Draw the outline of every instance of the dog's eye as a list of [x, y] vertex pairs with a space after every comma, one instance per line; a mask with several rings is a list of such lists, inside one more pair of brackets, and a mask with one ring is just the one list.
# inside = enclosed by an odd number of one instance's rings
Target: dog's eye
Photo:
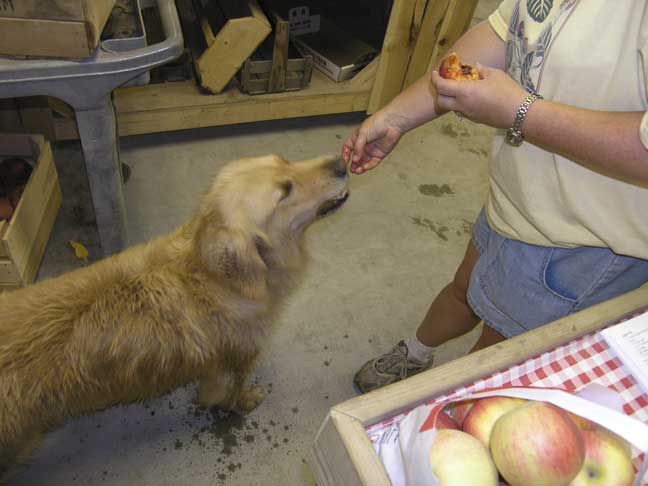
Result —
[[280, 183], [281, 190], [282, 188], [283, 193], [280, 200], [284, 200], [285, 199], [292, 193], [293, 187], [293, 183], [290, 181], [284, 181]]

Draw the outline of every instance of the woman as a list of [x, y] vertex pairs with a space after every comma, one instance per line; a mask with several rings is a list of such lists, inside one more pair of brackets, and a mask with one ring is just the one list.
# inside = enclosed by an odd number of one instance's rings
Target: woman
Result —
[[494, 140], [489, 163], [489, 197], [473, 228], [471, 242], [452, 282], [435, 298], [415, 335], [399, 343], [388, 352], [366, 363], [355, 376], [355, 384], [364, 392], [397, 381], [432, 366], [436, 347], [471, 330], [481, 318], [487, 326], [473, 351], [508, 338], [633, 289], [648, 281], [648, 105], [647, 100], [648, 54], [648, 8], [645, 0], [505, 0], [487, 21], [466, 32], [452, 48], [464, 62], [478, 65], [481, 80], [455, 81], [441, 78], [436, 71], [425, 75], [385, 107], [366, 120], [345, 143], [342, 152], [356, 175], [375, 168], [391, 151], [404, 133], [449, 112], [500, 129]]

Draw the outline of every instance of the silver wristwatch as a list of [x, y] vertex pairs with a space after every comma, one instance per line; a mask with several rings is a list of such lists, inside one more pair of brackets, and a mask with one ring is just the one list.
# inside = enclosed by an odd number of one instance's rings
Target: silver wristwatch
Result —
[[515, 147], [520, 146], [524, 140], [524, 136], [521, 129], [525, 118], [532, 104], [537, 100], [542, 98], [542, 96], [536, 93], [531, 93], [518, 108], [512, 127], [507, 130], [505, 139], [508, 144]]

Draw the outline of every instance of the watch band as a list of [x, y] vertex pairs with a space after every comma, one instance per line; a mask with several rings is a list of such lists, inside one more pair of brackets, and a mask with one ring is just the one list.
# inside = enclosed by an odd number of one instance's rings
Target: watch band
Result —
[[521, 129], [525, 118], [532, 104], [539, 99], [543, 99], [541, 95], [537, 93], [531, 93], [522, 103], [517, 110], [513, 124], [511, 128], [506, 131], [506, 141], [509, 145], [516, 146], [520, 146], [524, 140], [524, 136]]

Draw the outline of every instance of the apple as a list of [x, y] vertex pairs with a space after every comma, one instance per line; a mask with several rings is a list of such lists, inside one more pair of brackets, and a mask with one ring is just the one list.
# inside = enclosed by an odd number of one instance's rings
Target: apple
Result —
[[456, 421], [459, 426], [462, 426], [466, 416], [474, 404], [476, 400], [464, 400], [466, 401], [459, 402], [453, 405], [452, 411], [452, 415]]
[[580, 416], [567, 411], [565, 411], [574, 422], [580, 430], [595, 430], [599, 427], [597, 424], [591, 421]]
[[488, 448], [491, 431], [496, 421], [504, 414], [526, 403], [526, 400], [515, 398], [499, 396], [494, 396], [476, 400], [463, 421], [462, 430], [477, 438]]
[[576, 477], [569, 486], [632, 486], [634, 479], [634, 471], [632, 463], [630, 446], [626, 441], [602, 428], [594, 430], [585, 430], [581, 432], [585, 446], [585, 460], [582, 468]]
[[583, 466], [585, 457], [585, 446], [581, 431], [563, 410], [547, 402], [530, 401], [501, 416], [494, 425], [490, 440], [490, 449], [495, 463], [500, 473], [511, 486], [551, 486], [568, 485], [577, 475]]
[[443, 411], [438, 414], [436, 421], [436, 428], [440, 430], [443, 429], [450, 429], [459, 430], [460, 428], [455, 419], [451, 417], [448, 413]]
[[487, 448], [479, 441], [470, 435], [458, 430], [445, 429], [438, 431], [429, 453], [430, 464], [434, 474], [439, 481], [441, 486], [498, 486], [498, 473]]

